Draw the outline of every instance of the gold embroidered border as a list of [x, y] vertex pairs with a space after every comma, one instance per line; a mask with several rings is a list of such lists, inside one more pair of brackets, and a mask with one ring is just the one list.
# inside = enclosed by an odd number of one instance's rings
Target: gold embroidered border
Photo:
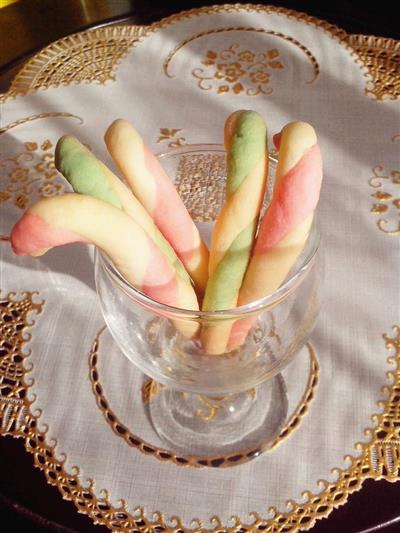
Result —
[[375, 96], [377, 100], [382, 100], [386, 98], [393, 100], [400, 98], [400, 42], [393, 39], [372, 36], [360, 35], [347, 35], [347, 42], [357, 55], [359, 60], [366, 69], [365, 76], [370, 78], [365, 94], [371, 94]]
[[8, 92], [0, 95], [0, 103], [19, 95], [23, 95], [36, 90], [65, 85], [94, 82], [102, 84], [115, 79], [115, 72], [117, 67], [129, 51], [145, 32], [145, 26], [110, 26], [102, 28], [77, 33], [58, 40], [48, 46], [29, 60], [16, 75], [12, 82]]
[[[169, 450], [159, 448], [137, 436], [119, 420], [117, 415], [112, 409], [104, 393], [97, 366], [101, 341], [101, 336], [105, 329], [105, 326], [98, 333], [93, 343], [89, 357], [89, 378], [92, 384], [92, 388], [97, 404], [105, 419], [116, 435], [124, 439], [128, 445], [135, 448], [146, 455], [152, 456], [163, 462], [172, 462], [179, 466], [226, 468], [245, 463], [257, 456], [266, 448], [271, 450], [280, 444], [300, 425], [301, 421], [308, 411], [309, 406], [314, 397], [316, 387], [319, 380], [319, 366], [316, 354], [312, 346], [307, 344], [310, 360], [309, 376], [304, 394], [292, 415], [273, 442], [260, 443], [257, 447], [244, 450], [238, 450], [225, 456], [206, 457], [177, 455]], [[155, 394], [154, 382], [150, 380], [145, 389], [146, 399], [149, 400], [151, 394]]]
[[14, 128], [23, 124], [37, 120], [49, 118], [55, 118], [59, 117], [68, 118], [74, 118], [78, 120], [82, 125], [84, 121], [82, 118], [70, 113], [66, 112], [48, 112], [46, 113], [42, 113], [29, 116], [10, 123], [0, 129], [0, 135]]
[[377, 100], [400, 98], [399, 64], [400, 42], [390, 39], [372, 36], [352, 35], [332, 24], [304, 13], [281, 7], [246, 4], [229, 4], [196, 8], [173, 15], [147, 26], [111, 26], [78, 33], [56, 41], [31, 58], [15, 77], [8, 92], [0, 95], [0, 102], [35, 90], [63, 84], [96, 82], [101, 83], [114, 79], [117, 66], [135, 43], [151, 33], [174, 23], [199, 15], [218, 13], [234, 13], [244, 11], [279, 14], [319, 28], [327, 32], [331, 37], [345, 45], [354, 55], [363, 68], [368, 79], [366, 93], [374, 96]]
[[29, 318], [30, 313], [40, 313], [44, 302], [37, 303], [33, 301], [34, 293], [26, 293], [18, 300], [14, 292], [0, 299], [0, 434], [24, 439], [26, 450], [34, 456], [34, 465], [44, 472], [48, 483], [57, 487], [64, 499], [72, 501], [80, 512], [88, 515], [94, 522], [122, 532], [141, 531], [148, 533], [246, 533], [255, 532], [278, 533], [294, 533], [312, 526], [316, 520], [328, 516], [333, 509], [345, 503], [350, 494], [360, 489], [365, 479], [385, 479], [393, 482], [399, 480], [400, 473], [400, 326], [394, 326], [392, 335], [383, 335], [387, 349], [393, 352], [387, 361], [395, 368], [387, 373], [393, 382], [384, 388], [388, 398], [379, 403], [383, 409], [381, 414], [372, 416], [377, 426], [364, 432], [371, 437], [370, 443], [359, 443], [360, 457], [346, 456], [350, 466], [345, 470], [337, 469], [338, 480], [334, 482], [321, 481], [322, 489], [320, 494], [304, 491], [305, 502], [301, 504], [293, 501], [288, 502], [289, 510], [283, 514], [273, 507], [271, 519], [265, 519], [254, 513], [249, 514], [252, 522], [243, 524], [238, 517], [232, 517], [230, 525], [224, 525], [218, 517], [211, 518], [212, 527], [207, 529], [199, 519], [192, 520], [191, 529], [186, 529], [177, 516], [168, 520], [158, 511], [149, 518], [141, 507], [129, 514], [125, 502], [121, 501], [119, 507], [113, 506], [105, 489], [100, 497], [95, 494], [93, 481], [89, 480], [88, 485], [83, 487], [79, 477], [79, 470], [76, 466], [71, 474], [64, 469], [65, 459], [56, 458], [55, 447], [47, 444], [45, 432], [38, 429], [38, 415], [33, 414], [30, 409], [31, 402], [26, 398], [29, 386], [23, 378], [28, 370], [22, 361], [30, 355], [21, 350], [31, 336], [25, 331], [34, 324]]

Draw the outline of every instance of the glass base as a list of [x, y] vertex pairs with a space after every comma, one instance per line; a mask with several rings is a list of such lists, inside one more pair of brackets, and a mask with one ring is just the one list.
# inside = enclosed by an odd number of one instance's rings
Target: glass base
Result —
[[[212, 456], [231, 454], [238, 450], [242, 453], [251, 453], [255, 457], [268, 448], [268, 442], [272, 442], [282, 429], [288, 413], [288, 402], [283, 377], [279, 375], [246, 392], [218, 397], [213, 397], [179, 391], [160, 386], [158, 394], [154, 395], [148, 405], [148, 415], [155, 430], [162, 440], [177, 452], [191, 455]], [[264, 445], [261, 451], [260, 442]]]
[[172, 389], [144, 376], [140, 370], [120, 351], [108, 329], [104, 328], [95, 339], [89, 358], [90, 376], [94, 396], [99, 409], [115, 435], [124, 440], [131, 447], [142, 453], [164, 462], [171, 462], [177, 465], [197, 467], [204, 466], [223, 468], [235, 466], [249, 461], [279, 444], [298, 428], [314, 396], [314, 390], [318, 383], [319, 366], [315, 353], [310, 344], [303, 347], [281, 372], [255, 388], [240, 393], [209, 396]]

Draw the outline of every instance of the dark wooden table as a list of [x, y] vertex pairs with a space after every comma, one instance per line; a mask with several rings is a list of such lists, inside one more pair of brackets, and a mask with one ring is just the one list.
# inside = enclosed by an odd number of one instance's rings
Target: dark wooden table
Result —
[[[99, 25], [127, 21], [138, 24], [147, 24], [180, 10], [226, 2], [206, 1], [163, 1], [129, 0], [22, 0], [0, 10], [0, 91], [5, 91], [10, 81], [27, 58], [54, 40], [69, 34]], [[31, 456], [25, 451], [22, 440], [3, 437], [0, 441], [0, 514], [3, 527], [8, 523], [8, 530], [29, 532], [58, 531], [99, 532], [108, 530], [102, 526], [95, 526], [88, 517], [78, 514], [73, 503], [62, 500], [57, 490], [47, 484], [43, 474], [33, 467]], [[312, 531], [318, 533], [400, 532], [400, 483], [366, 480], [361, 491], [350, 496], [348, 503], [334, 511], [327, 519], [317, 522]], [[304, 12], [338, 25], [350, 33], [372, 34], [399, 39], [398, 18], [393, 14], [392, 4], [376, 2], [367, 8], [365, 2], [340, 1], [328, 2], [287, 1], [281, 2], [257, 2], [282, 6]]]

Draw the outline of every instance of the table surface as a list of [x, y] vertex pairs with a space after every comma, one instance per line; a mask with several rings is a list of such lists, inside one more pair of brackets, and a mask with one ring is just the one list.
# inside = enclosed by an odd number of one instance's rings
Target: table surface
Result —
[[[69, 34], [102, 24], [130, 22], [137, 24], [146, 24], [183, 9], [226, 2], [170, 1], [166, 5], [161, 1], [148, 3], [144, 1], [110, 0], [20, 0], [0, 10], [0, 91], [5, 91], [14, 75], [28, 57], [54, 40]], [[108, 531], [104, 526], [94, 526], [88, 517], [78, 514], [73, 504], [62, 500], [57, 490], [47, 484], [42, 473], [33, 467], [32, 458], [25, 450], [22, 440], [0, 438], [0, 511], [3, 521], [8, 518], [14, 529], [32, 532], [41, 531]], [[367, 480], [360, 492], [351, 495], [347, 504], [334, 511], [327, 519], [317, 522], [312, 531], [316, 533], [327, 532], [369, 533], [375, 531], [400, 531], [400, 510], [399, 506], [400, 484]], [[341, 1], [329, 4], [300, 1], [264, 2], [298, 10], [328, 21], [341, 27], [350, 33], [372, 34], [399, 39], [399, 30], [396, 17], [377, 3], [367, 9], [364, 3]]]

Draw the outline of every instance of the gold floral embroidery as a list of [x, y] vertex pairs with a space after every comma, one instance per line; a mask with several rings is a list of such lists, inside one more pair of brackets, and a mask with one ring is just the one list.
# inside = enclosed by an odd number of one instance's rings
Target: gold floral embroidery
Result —
[[380, 201], [386, 202], [392, 198], [392, 195], [391, 194], [380, 191], [375, 192], [370, 195]]
[[182, 131], [182, 129], [178, 129], [160, 128], [160, 134], [158, 138], [157, 143], [162, 143], [169, 140], [168, 147], [177, 148], [185, 145], [186, 141], [185, 137], [177, 135]]
[[13, 171], [13, 172], [9, 174], [10, 180], [10, 181], [14, 183], [20, 181], [24, 182], [28, 180], [29, 174], [29, 170], [25, 168], [18, 168]]
[[36, 151], [38, 147], [37, 143], [33, 142], [25, 142], [24, 145], [27, 151]]
[[23, 210], [27, 207], [28, 202], [28, 198], [27, 196], [23, 194], [18, 194], [20, 195], [17, 195], [14, 202], [16, 206]]
[[208, 422], [209, 421], [215, 418], [219, 410], [219, 406], [216, 399], [215, 402], [211, 401], [208, 397], [199, 395], [199, 399], [204, 405], [204, 409], [202, 408], [198, 409], [196, 413], [197, 416]]
[[143, 383], [142, 388], [142, 400], [143, 404], [147, 406], [151, 398], [157, 394], [159, 389], [159, 388], [163, 386], [161, 385], [155, 381], [149, 378]]
[[9, 193], [5, 193], [7, 192], [0, 191], [0, 202], [3, 202], [11, 198], [11, 194]]
[[38, 190], [39, 194], [43, 197], [47, 197], [54, 196], [60, 193], [63, 189], [61, 185], [53, 183], [45, 183], [45, 184], [41, 186]]
[[[243, 92], [249, 96], [256, 96], [262, 94], [272, 94], [272, 88], [267, 86], [271, 79], [271, 71], [285, 68], [280, 58], [280, 53], [277, 48], [273, 48], [256, 52], [245, 49], [240, 49], [239, 43], [234, 43], [227, 48], [219, 51], [208, 50], [202, 62], [205, 68], [201, 67], [194, 68], [191, 73], [198, 80], [198, 88], [209, 91], [213, 89], [219, 94], [224, 94], [228, 93], [239, 94]], [[261, 28], [241, 27], [228, 27], [215, 29], [199, 33], [186, 39], [178, 44], [168, 55], [164, 61], [163, 68], [165, 75], [170, 78], [176, 78], [171, 72], [171, 64], [177, 53], [189, 43], [206, 36], [228, 32], [253, 32], [276, 37], [294, 45], [304, 53], [310, 62], [313, 70], [313, 76], [305, 83], [313, 83], [319, 75], [319, 65], [313, 54], [303, 45], [292, 37], [276, 31]]]
[[41, 143], [29, 141], [24, 143], [25, 151], [16, 156], [3, 159], [0, 159], [0, 171], [5, 179], [5, 184], [3, 180], [3, 190], [0, 191], [0, 202], [13, 201], [14, 205], [20, 209], [25, 209], [31, 200], [58, 195], [65, 191], [65, 180], [56, 183], [56, 178], [58, 174], [54, 164], [54, 159], [53, 144], [48, 138]]
[[[203, 421], [207, 422], [213, 420], [218, 413], [221, 408], [220, 402], [226, 399], [228, 397], [223, 396], [211, 398], [203, 395], [198, 395], [198, 402], [203, 405], [196, 411], [196, 416], [200, 417]], [[255, 399], [256, 395], [256, 389], [252, 388], [245, 392], [251, 399]], [[285, 430], [288, 426], [286, 424], [285, 428], [277, 438], [280, 443], [280, 436]], [[319, 369], [317, 363], [317, 374]], [[311, 368], [312, 366], [312, 360], [311, 362]], [[297, 408], [297, 413], [299, 410]], [[317, 384], [318, 377], [316, 382]], [[310, 384], [310, 378], [309, 381]]]
[[379, 214], [384, 213], [388, 211], [388, 206], [386, 205], [374, 204], [371, 208], [371, 212], [377, 214]]
[[377, 166], [372, 169], [374, 176], [369, 179], [369, 186], [379, 189], [370, 195], [379, 202], [372, 205], [370, 211], [374, 214], [379, 215], [386, 213], [389, 218], [381, 218], [377, 221], [377, 225], [381, 231], [389, 235], [396, 236], [400, 236], [400, 192], [398, 188], [400, 185], [400, 171], [394, 170], [387, 173], [384, 167]]
[[[280, 53], [276, 48], [256, 53], [249, 50], [241, 50], [239, 43], [233, 43], [229, 47], [218, 52], [211, 50], [206, 53], [206, 56], [202, 63], [207, 69], [199, 68], [192, 69], [192, 75], [199, 80], [198, 87], [204, 90], [209, 90], [213, 88], [212, 81], [218, 80], [224, 82], [216, 86], [217, 94], [225, 94], [232, 91], [235, 94], [239, 94], [245, 91], [247, 95], [254, 96], [261, 94], [271, 94], [272, 89], [266, 86], [271, 82], [271, 69], [283, 69], [284, 65], [278, 60]], [[211, 68], [214, 72], [205, 72]]]

